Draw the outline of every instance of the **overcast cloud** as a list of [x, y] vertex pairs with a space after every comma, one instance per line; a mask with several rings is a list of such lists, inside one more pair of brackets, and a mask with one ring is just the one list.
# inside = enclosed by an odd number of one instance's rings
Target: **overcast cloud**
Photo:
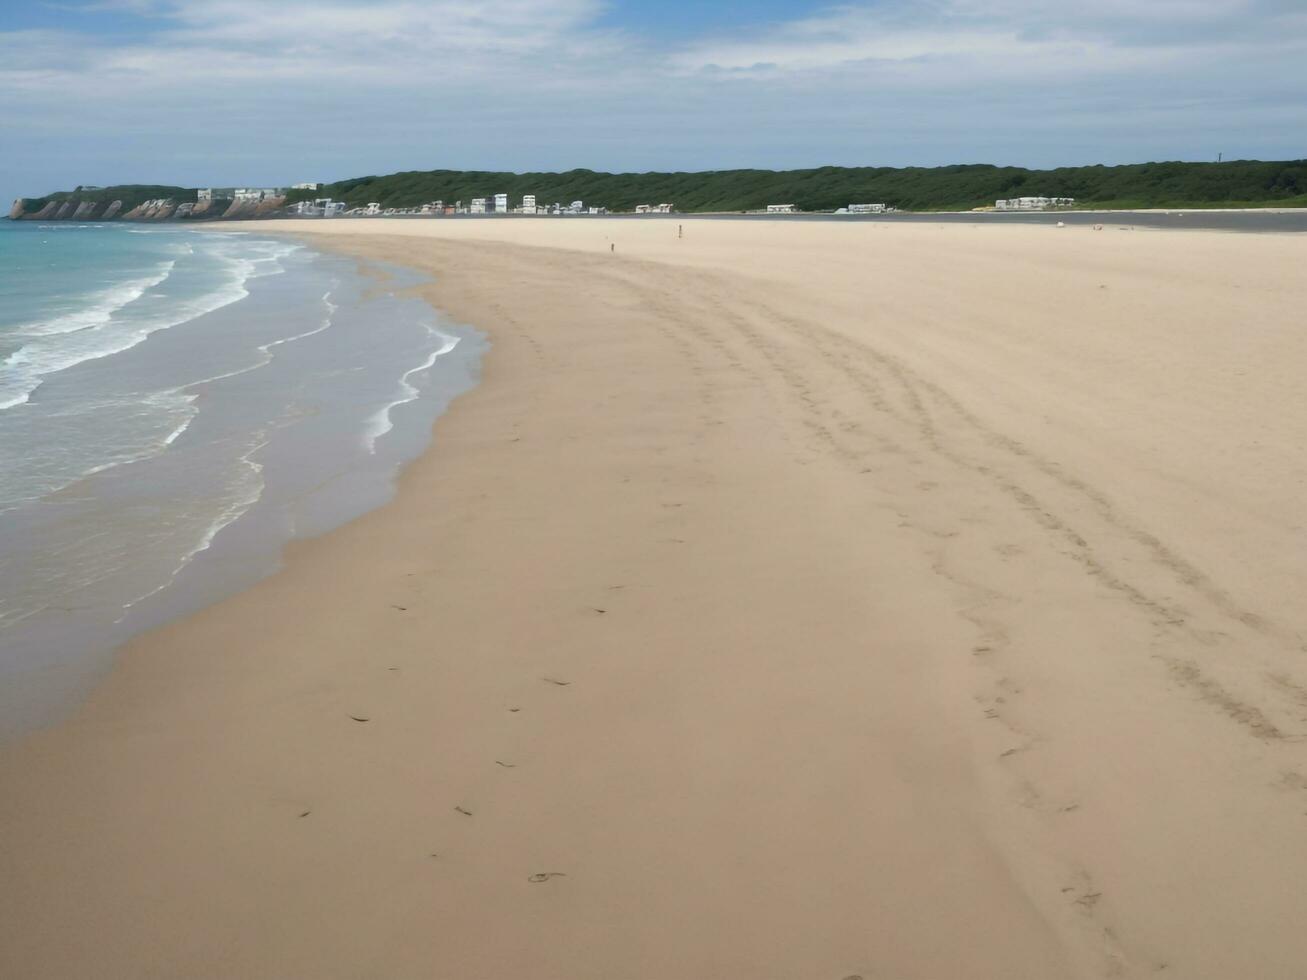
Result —
[[1307, 0], [1085, 0], [885, 0], [817, 8], [799, 3], [790, 19], [694, 32], [693, 4], [668, 14], [685, 19], [684, 30], [664, 35], [624, 26], [622, 15], [599, 0], [338, 0], [334, 2], [239, 0], [111, 0], [99, 4], [46, 5], [22, 18], [0, 12], [0, 191], [30, 195], [87, 182], [274, 183], [438, 167], [527, 170], [580, 166], [624, 170], [996, 162], [1037, 166], [1158, 159], [1307, 157]]

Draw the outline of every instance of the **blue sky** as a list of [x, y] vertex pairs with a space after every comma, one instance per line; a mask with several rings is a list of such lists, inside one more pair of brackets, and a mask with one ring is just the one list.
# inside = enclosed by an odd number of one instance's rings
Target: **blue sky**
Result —
[[428, 168], [645, 170], [992, 162], [1040, 166], [1170, 159], [1307, 158], [1307, 0], [846, 0], [837, 4], [792, 0], [174, 0], [0, 0], [0, 193], [30, 196], [83, 183], [275, 184]]

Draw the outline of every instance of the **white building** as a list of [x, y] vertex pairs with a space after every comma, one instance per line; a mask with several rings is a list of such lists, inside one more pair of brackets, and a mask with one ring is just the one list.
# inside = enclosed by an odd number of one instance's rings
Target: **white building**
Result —
[[494, 209], [496, 213], [505, 213], [509, 211], [508, 200], [508, 195], [505, 193], [499, 193], [494, 195]]
[[474, 198], [471, 202], [469, 210], [470, 214], [485, 214], [487, 210], [485, 198]]
[[292, 189], [297, 190], [316, 190], [320, 185], [314, 182], [303, 182], [303, 183], [292, 184]]
[[537, 214], [536, 195], [524, 195], [522, 199], [521, 212], [524, 214]]
[[208, 201], [213, 199], [214, 192], [212, 188], [202, 188], [197, 191], [197, 201]]
[[571, 213], [578, 214], [584, 212], [584, 206], [582, 201], [576, 200], [569, 205], [568, 210]]
[[329, 198], [322, 198], [311, 201], [299, 201], [290, 207], [290, 213], [303, 217], [337, 217], [345, 211], [345, 203], [337, 202]]
[[883, 203], [877, 203], [873, 204], [850, 204], [847, 212], [855, 214], [878, 213], [885, 213], [888, 207]]
[[1041, 210], [1058, 207], [1069, 207], [1075, 204], [1075, 198], [1037, 197], [1023, 197], [1009, 200], [997, 200], [995, 204], [996, 210]]
[[233, 193], [234, 200], [241, 202], [257, 202], [270, 198], [280, 196], [280, 190], [275, 188], [236, 188]]
[[797, 213], [797, 207], [793, 204], [772, 204], [767, 206], [767, 213], [772, 214], [780, 214]]
[[364, 212], [367, 215], [375, 216], [381, 214], [381, 206], [377, 201], [368, 203]]

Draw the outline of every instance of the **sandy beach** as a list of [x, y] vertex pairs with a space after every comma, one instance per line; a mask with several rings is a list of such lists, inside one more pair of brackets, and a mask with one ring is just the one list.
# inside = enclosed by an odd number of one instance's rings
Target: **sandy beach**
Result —
[[908, 980], [1129, 977], [1291, 980], [1307, 961], [1307, 662], [1306, 365], [1307, 236], [951, 224], [493, 219], [260, 223], [320, 247], [429, 272], [422, 297], [491, 338], [482, 381], [437, 422], [431, 449], [404, 471], [394, 502], [289, 552], [284, 570], [251, 589], [136, 640], [75, 718], [0, 748], [0, 976], [20, 978], [399, 978], [565, 980]]

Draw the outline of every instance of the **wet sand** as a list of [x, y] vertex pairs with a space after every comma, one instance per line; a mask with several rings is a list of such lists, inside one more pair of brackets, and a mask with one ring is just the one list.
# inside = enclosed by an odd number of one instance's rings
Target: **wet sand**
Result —
[[573, 220], [271, 223], [331, 248], [432, 272], [431, 302], [491, 335], [483, 382], [437, 423], [432, 449], [406, 470], [394, 503], [291, 551], [284, 571], [247, 592], [137, 640], [75, 719], [0, 750], [0, 975], [29, 977], [804, 978], [1299, 977], [1306, 954], [1307, 670], [1303, 663], [1307, 442], [1305, 237], [1081, 228], [685, 221]]

